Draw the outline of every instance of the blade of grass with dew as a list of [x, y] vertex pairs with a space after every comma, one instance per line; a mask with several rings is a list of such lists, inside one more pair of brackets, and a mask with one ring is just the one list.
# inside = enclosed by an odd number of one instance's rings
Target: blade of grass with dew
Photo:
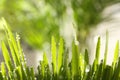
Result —
[[[10, 29], [8, 28], [9, 26], [7, 25], [7, 23], [5, 22], [5, 20], [2, 21], [4, 22], [5, 32], [6, 32], [6, 36], [7, 36], [8, 43], [11, 51], [11, 53], [15, 64], [15, 66], [18, 66], [23, 63], [25, 64], [25, 61], [23, 61], [21, 62], [21, 59], [23, 59], [22, 51], [20, 47], [20, 43], [18, 39], [18, 36], [17, 36], [17, 39], [15, 39]], [[17, 41], [16, 40], [17, 40]], [[18, 41], [18, 42], [17, 41]], [[20, 54], [21, 53], [21, 54]], [[22, 57], [21, 56], [22, 56]], [[23, 67], [22, 68], [23, 68]], [[25, 71], [24, 72], [25, 72]]]
[[84, 78], [86, 80], [91, 80], [92, 75], [91, 77], [92, 71], [91, 65], [90, 68], [88, 72], [86, 74]]
[[[1, 62], [1, 72], [4, 80], [8, 80], [7, 77], [6, 71], [5, 64], [4, 62]], [[1, 78], [0, 77], [0, 79], [1, 79]]]
[[28, 79], [29, 73], [28, 75], [26, 68], [28, 67], [24, 67], [21, 65], [19, 65], [21, 70], [22, 76], [22, 77], [24, 80], [28, 80]]
[[16, 54], [18, 59], [18, 63], [20, 63], [20, 57], [18, 53], [19, 53], [19, 52], [16, 41], [10, 29], [9, 30], [9, 26], [4, 19], [3, 17], [2, 22], [3, 24], [8, 37], [9, 40], [10, 38], [11, 43]]
[[[88, 53], [86, 50], [84, 57], [81, 53], [79, 56], [80, 51], [79, 53], [78, 47], [80, 47], [74, 43], [72, 45], [72, 60], [69, 64], [68, 61], [68, 57], [64, 56], [66, 57], [65, 58], [64, 60], [63, 57], [64, 48], [64, 44], [60, 39], [60, 45], [58, 49], [59, 49], [58, 54], [58, 59], [56, 59], [57, 55], [56, 47], [56, 43], [54, 37], [52, 37], [51, 44], [52, 63], [53, 71], [50, 72], [48, 62], [47, 57], [45, 53], [43, 55], [43, 61], [40, 61], [43, 63], [40, 63], [38, 71], [38, 76], [37, 80], [60, 80], [97, 80], [119, 80], [120, 78], [120, 58], [118, 62], [118, 58], [119, 52], [118, 54], [119, 46], [119, 41], [116, 45], [113, 62], [112, 66], [106, 66], [106, 62], [107, 50], [105, 50], [105, 53], [104, 62], [101, 62], [101, 64], [99, 64], [100, 46], [100, 38], [98, 38], [98, 40], [96, 48], [96, 53], [94, 63], [95, 64], [91, 65], [90, 66], [89, 72], [85, 74], [85, 69], [87, 64], [88, 65], [89, 64]], [[10, 39], [8, 42], [11, 52], [15, 53], [12, 56], [12, 57], [14, 61], [17, 66], [16, 65], [14, 70], [13, 65], [12, 68], [13, 70], [8, 69], [8, 67], [8, 65], [10, 69], [11, 67], [9, 66], [13, 64], [12, 63], [10, 56], [10, 55], [6, 46], [4, 42], [2, 42], [2, 47], [3, 55], [5, 59], [5, 65], [2, 63], [1, 66], [0, 76], [0, 80], [7, 80], [8, 77], [10, 80], [35, 80], [35, 76], [33, 68], [26, 66], [25, 68], [22, 64], [21, 66], [22, 62], [25, 62], [24, 55], [21, 48], [19, 38], [17, 34], [16, 40], [14, 37], [11, 31], [10, 33], [6, 27], [5, 27], [6, 35], [8, 38], [6, 39]], [[8, 71], [8, 75], [7, 79], [6, 77], [5, 79], [3, 75], [7, 75], [6, 74], [4, 70], [5, 66], [6, 66], [7, 66]], [[59, 75], [55, 74], [59, 72], [61, 72], [61, 74]], [[86, 75], [85, 78], [83, 78], [84, 74]], [[19, 62], [21, 63], [17, 64], [17, 60]], [[106, 43], [106, 46], [108, 46], [108, 43]], [[60, 71], [60, 69], [62, 65], [62, 69]], [[14, 48], [15, 46], [16, 44], [16, 49]], [[103, 63], [104, 65], [104, 70], [103, 67]], [[105, 47], [106, 49], [108, 48], [106, 47]], [[5, 26], [5, 24], [3, 25]], [[65, 56], [66, 54], [64, 54]], [[63, 61], [61, 60], [63, 59]], [[17, 50], [19, 51], [16, 51]], [[68, 53], [67, 55], [68, 56]]]
[[20, 65], [18, 58], [13, 48], [13, 45], [11, 43], [11, 39], [10, 41], [7, 37], [8, 44], [11, 52], [12, 58], [14, 62], [15, 67]]
[[5, 34], [7, 35], [5, 35], [8, 43], [9, 45], [9, 46], [12, 56], [15, 66], [19, 64], [19, 62], [13, 48], [13, 45], [11, 44], [12, 42], [11, 43], [12, 40], [9, 36], [8, 32], [9, 32], [6, 28], [8, 27], [6, 22], [3, 17], [0, 22], [1, 22], [1, 23], [4, 28]]
[[80, 52], [79, 59], [79, 66], [81, 74], [79, 75], [81, 75], [81, 79], [83, 79], [85, 68], [85, 62], [84, 57]]
[[62, 65], [63, 61], [63, 49], [64, 43], [63, 45], [63, 40], [64, 39], [60, 38], [59, 46], [58, 57], [58, 69], [57, 69], [59, 74], [60, 70], [60, 69]]
[[51, 50], [52, 58], [53, 70], [53, 71], [55, 75], [57, 71], [56, 64], [56, 44], [55, 39], [52, 35], [51, 46]]
[[23, 79], [22, 75], [21, 68], [20, 66], [17, 66], [15, 70], [15, 71], [17, 78], [17, 79], [22, 80]]
[[4, 59], [7, 67], [9, 71], [13, 71], [13, 68], [11, 59], [9, 55], [9, 53], [4, 42], [2, 40], [2, 50]]
[[112, 66], [114, 70], [115, 66], [115, 65], [118, 59], [119, 55], [119, 41], [117, 41], [116, 46], [114, 52], [114, 56]]
[[105, 50], [103, 63], [103, 67], [104, 69], [107, 61], [108, 48], [108, 30], [106, 33], [106, 37]]
[[73, 41], [72, 46], [72, 73], [73, 79], [77, 79], [76, 78], [78, 79], [77, 75], [78, 76], [80, 71], [79, 68], [79, 56], [78, 49], [78, 45], [76, 45]]
[[[7, 39], [9, 46], [12, 56], [15, 66], [16, 67], [23, 63], [22, 61], [21, 63], [21, 55], [19, 54], [20, 50], [21, 49], [17, 49], [19, 48], [19, 44], [21, 43], [17, 44], [16, 40], [19, 41], [16, 39], [15, 39], [11, 31], [8, 27], [6, 22], [4, 21], [5, 32], [6, 34]], [[22, 66], [22, 68], [23, 68], [23, 67]]]
[[87, 76], [89, 69], [89, 60], [88, 53], [87, 49], [85, 49], [84, 56], [84, 71], [83, 80], [87, 78]]
[[20, 58], [22, 62], [20, 62], [24, 64], [22, 64], [25, 68], [26, 66], [26, 64], [25, 57], [22, 50], [20, 43], [20, 38], [18, 34], [16, 34], [17, 45], [18, 47]]

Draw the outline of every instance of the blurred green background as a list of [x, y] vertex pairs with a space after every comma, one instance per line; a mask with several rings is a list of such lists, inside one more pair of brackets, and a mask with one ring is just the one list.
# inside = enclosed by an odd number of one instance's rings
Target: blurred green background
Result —
[[[58, 41], [59, 36], [61, 36], [60, 33], [60, 29], [63, 29], [64, 25], [63, 24], [67, 22], [65, 18], [68, 17], [72, 17], [71, 23], [72, 21], [73, 25], [73, 28], [75, 28], [78, 41], [80, 42], [81, 46], [85, 46], [86, 44], [85, 42], [88, 35], [91, 28], [96, 26], [97, 24], [101, 22], [109, 19], [109, 17], [104, 17], [106, 18], [101, 17], [101, 14], [102, 12], [106, 7], [116, 3], [119, 3], [120, 1], [120, 0], [0, 0], [0, 17], [4, 17], [9, 24], [10, 24], [11, 28], [14, 33], [18, 32], [20, 34], [21, 38], [21, 42], [26, 45], [31, 49], [41, 49], [43, 48], [43, 44], [48, 42], [49, 44], [50, 42], [51, 36], [54, 35]], [[0, 32], [1, 34], [0, 38], [2, 35], [2, 28]], [[71, 10], [72, 12], [69, 11]], [[71, 15], [68, 15], [69, 14]]]

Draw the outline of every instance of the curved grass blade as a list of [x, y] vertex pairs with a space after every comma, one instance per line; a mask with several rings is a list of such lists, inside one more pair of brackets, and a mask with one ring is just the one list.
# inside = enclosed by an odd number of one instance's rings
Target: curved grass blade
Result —
[[10, 42], [13, 47], [12, 47], [15, 52], [16, 55], [18, 59], [18, 63], [20, 63], [20, 57], [18, 53], [19, 53], [18, 47], [15, 39], [10, 29], [9, 30], [9, 26], [4, 19], [5, 18], [2, 18], [2, 22], [5, 29], [6, 35], [8, 38], [8, 40], [12, 41]]
[[4, 42], [2, 40], [2, 50], [4, 59], [6, 64], [9, 71], [13, 71], [13, 68], [11, 59], [9, 55], [9, 53]]
[[10, 40], [7, 38], [8, 43], [11, 53], [14, 63], [15, 67], [18, 66], [20, 65], [18, 64], [20, 64], [17, 56], [13, 48], [13, 45], [11, 44], [11, 40]]
[[22, 50], [20, 43], [20, 38], [18, 34], [16, 34], [17, 45], [18, 47], [20, 58], [23, 66], [26, 67], [26, 62], [25, 57]]

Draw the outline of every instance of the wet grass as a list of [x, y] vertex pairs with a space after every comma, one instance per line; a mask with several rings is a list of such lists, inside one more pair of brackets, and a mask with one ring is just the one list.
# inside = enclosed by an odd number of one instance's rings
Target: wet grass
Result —
[[[39, 62], [39, 65], [37, 69], [38, 71], [39, 72], [35, 73], [33, 68], [26, 65], [26, 60], [22, 49], [20, 43], [20, 38], [18, 34], [17, 33], [15, 38], [9, 28], [9, 26], [3, 18], [1, 21], [1, 22], [4, 28], [5, 34], [7, 41], [7, 43], [3, 41], [2, 42], [2, 53], [4, 58], [4, 62], [1, 63], [0, 72], [0, 80], [120, 80], [120, 66], [119, 47], [119, 41], [117, 41], [114, 53], [114, 57], [112, 63], [112, 65], [107, 65], [106, 63], [107, 59], [107, 55], [108, 49], [107, 51], [108, 46], [108, 42], [106, 39], [106, 46], [104, 59], [99, 62], [100, 52], [100, 43], [101, 43], [100, 38], [99, 36], [98, 41], [96, 47], [96, 53], [94, 61], [92, 65], [89, 64], [89, 60], [88, 53], [90, 53], [86, 50], [82, 55], [81, 52], [79, 51], [79, 47], [73, 40], [72, 47], [72, 58], [70, 62], [68, 62], [68, 52], [65, 46], [64, 39], [63, 41], [62, 36], [57, 44], [54, 37], [52, 35], [51, 44], [51, 51], [50, 53], [52, 57], [52, 61], [50, 65], [48, 62], [50, 61], [48, 61], [46, 53], [44, 52], [43, 56], [43, 60]], [[57, 46], [55, 45], [60, 44]], [[50, 67], [51, 66], [53, 67]]]

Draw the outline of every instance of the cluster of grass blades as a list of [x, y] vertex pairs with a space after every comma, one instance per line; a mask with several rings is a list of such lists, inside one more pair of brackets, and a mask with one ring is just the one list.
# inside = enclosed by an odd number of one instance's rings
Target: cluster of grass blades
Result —
[[96, 48], [96, 57], [92, 65], [89, 64], [88, 53], [88, 52], [86, 49], [84, 54], [80, 54], [79, 47], [79, 46], [75, 44], [75, 42], [72, 43], [72, 58], [70, 62], [68, 60], [68, 50], [65, 48], [64, 41], [61, 37], [60, 39], [58, 47], [56, 44], [57, 44], [54, 37], [52, 37], [51, 42], [51, 52], [52, 60], [51, 64], [47, 63], [50, 61], [48, 61], [46, 53], [43, 54], [43, 59], [38, 66], [37, 70], [39, 71], [35, 74], [34, 70], [33, 68], [26, 65], [24, 54], [20, 45], [20, 42], [18, 34], [16, 34], [16, 39], [13, 35], [10, 29], [9, 30], [9, 25], [6, 23], [4, 19], [2, 19], [1, 22], [2, 26], [3, 25], [7, 42], [2, 41], [1, 43], [2, 45], [2, 52], [4, 59], [5, 62], [2, 62], [0, 66], [0, 80], [120, 80], [120, 66], [119, 47], [119, 42], [116, 43], [114, 58], [111, 66], [107, 65], [106, 66], [108, 41], [106, 41], [106, 46], [104, 59], [100, 62], [99, 63], [100, 47], [100, 38], [99, 36]]

